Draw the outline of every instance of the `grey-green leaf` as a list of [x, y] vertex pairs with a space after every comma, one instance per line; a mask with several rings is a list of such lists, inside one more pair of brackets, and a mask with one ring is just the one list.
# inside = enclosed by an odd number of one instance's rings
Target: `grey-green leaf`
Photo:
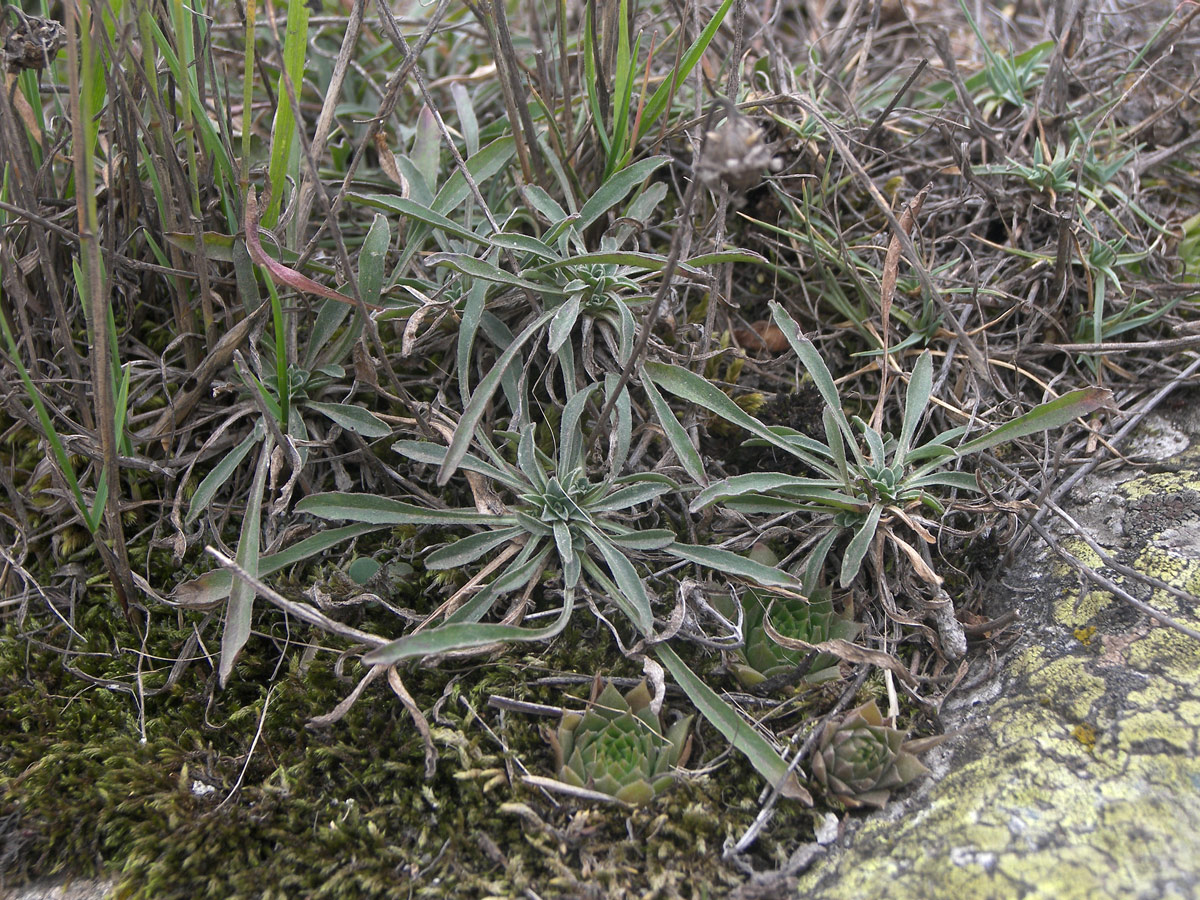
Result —
[[258, 441], [262, 440], [265, 430], [264, 424], [260, 421], [255, 424], [254, 429], [209, 472], [200, 483], [192, 497], [184, 524], [191, 524], [206, 510], [213, 496], [231, 476]]
[[358, 259], [358, 288], [361, 299], [369, 306], [376, 306], [379, 302], [383, 281], [385, 256], [391, 241], [391, 230], [387, 218], [381, 214], [376, 214], [361, 248]]
[[385, 437], [391, 434], [391, 427], [384, 421], [368, 410], [352, 404], [341, 404], [307, 401], [305, 406], [321, 413], [343, 428], [354, 432], [365, 438], [371, 439]]
[[649, 377], [644, 373], [642, 384], [647, 397], [671, 447], [684, 469], [692, 479], [702, 486], [706, 486], [709, 482], [701, 457], [692, 443], [689, 436]]
[[336, 492], [327, 492], [307, 496], [297, 503], [296, 510], [327, 519], [343, 519], [379, 525], [489, 524], [494, 525], [513, 524], [514, 520], [506, 516], [498, 516], [467, 509], [433, 509], [410, 504], [390, 498], [367, 494]]
[[778, 788], [781, 795], [812, 806], [812, 797], [801, 785], [797, 776], [767, 740], [758, 733], [752, 725], [741, 718], [736, 711], [701, 680], [665, 642], [654, 646], [655, 653], [702, 715], [735, 747], [772, 786]]
[[573, 592], [569, 590], [565, 592], [564, 605], [559, 615], [551, 625], [540, 629], [530, 629], [514, 626], [482, 623], [451, 623], [404, 637], [364, 654], [363, 662], [368, 665], [392, 665], [405, 660], [441, 653], [482, 648], [495, 643], [546, 641], [562, 631], [568, 622], [573, 608]]
[[638, 161], [614, 174], [586, 201], [580, 211], [577, 228], [583, 232], [606, 211], [624, 200], [631, 190], [642, 182], [657, 169], [670, 161], [668, 156], [657, 156]]
[[733, 552], [714, 547], [676, 543], [667, 548], [667, 551], [676, 557], [694, 562], [725, 574], [747, 579], [766, 587], [780, 587], [799, 590], [801, 586], [799, 581], [792, 575], [774, 567], [762, 564]]
[[[236, 556], [237, 563], [253, 578], [258, 578], [259, 564], [262, 503], [274, 440], [269, 434], [264, 440], [247, 501]], [[223, 689], [226, 684], [241, 651], [249, 637], [255, 589], [247, 582], [239, 578], [231, 587], [222, 637], [219, 665], [219, 680]]]
[[545, 312], [526, 327], [510, 344], [497, 360], [473, 393], [456, 429], [445, 460], [439, 473], [437, 481], [439, 486], [447, 484], [469, 447], [479, 423], [487, 408], [493, 395], [510, 363], [517, 357], [525, 343], [541, 330], [554, 314], [553, 310]]

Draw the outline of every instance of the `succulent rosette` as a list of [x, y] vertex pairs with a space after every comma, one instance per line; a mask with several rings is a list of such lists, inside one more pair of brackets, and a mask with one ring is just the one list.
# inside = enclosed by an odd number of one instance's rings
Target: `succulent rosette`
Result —
[[[743, 596], [743, 630], [745, 645], [732, 662], [731, 668], [743, 687], [751, 688], [767, 679], [791, 671], [806, 657], [806, 651], [785, 648], [770, 637], [764, 624], [769, 607], [771, 626], [783, 637], [815, 644], [832, 639], [852, 640], [859, 632], [860, 626], [838, 616], [834, 611], [829, 589], [818, 590], [807, 600], [798, 597], [781, 595], [750, 588]], [[818, 654], [804, 680], [810, 683], [820, 683], [838, 678], [837, 658], [829, 654]]]
[[904, 732], [886, 726], [876, 703], [872, 701], [830, 721], [824, 728], [811, 764], [812, 782], [828, 796], [851, 808], [866, 806], [881, 808], [887, 803], [891, 792], [908, 784], [929, 771], [912, 752], [914, 748], [928, 741], [907, 742]]
[[584, 713], [565, 713], [557, 732], [551, 736], [559, 779], [567, 784], [600, 792], [632, 805], [646, 804], [674, 781], [673, 767], [685, 761], [691, 743], [687, 736], [693, 716], [682, 718], [664, 733], [659, 716], [650, 709], [651, 693], [643, 682], [623, 696], [610, 682], [592, 701]]

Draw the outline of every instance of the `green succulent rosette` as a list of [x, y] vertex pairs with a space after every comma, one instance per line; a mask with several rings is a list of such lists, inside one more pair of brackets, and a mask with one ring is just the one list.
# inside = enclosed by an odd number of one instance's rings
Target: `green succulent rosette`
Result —
[[567, 784], [600, 792], [632, 805], [645, 805], [674, 781], [673, 767], [685, 761], [690, 745], [688, 733], [693, 717], [681, 718], [664, 734], [659, 716], [650, 709], [651, 694], [643, 681], [624, 696], [609, 682], [583, 714], [565, 713], [557, 732], [551, 736], [559, 779]]
[[[835, 614], [830, 589], [817, 590], [807, 601], [799, 597], [780, 595], [756, 589], [747, 589], [742, 598], [744, 648], [736, 654], [729, 666], [743, 687], [752, 688], [769, 678], [789, 672], [799, 665], [806, 655], [806, 651], [785, 648], [770, 637], [764, 624], [769, 608], [771, 625], [781, 636], [814, 644], [833, 639], [853, 640], [862, 627]], [[815, 658], [804, 680], [809, 683], [820, 683], [838, 678], [837, 657], [823, 652]]]
[[907, 742], [904, 732], [886, 726], [876, 703], [872, 701], [830, 721], [824, 728], [811, 764], [812, 781], [823, 793], [851, 808], [867, 806], [883, 808], [892, 793], [930, 771], [914, 756], [912, 749], [927, 742]]

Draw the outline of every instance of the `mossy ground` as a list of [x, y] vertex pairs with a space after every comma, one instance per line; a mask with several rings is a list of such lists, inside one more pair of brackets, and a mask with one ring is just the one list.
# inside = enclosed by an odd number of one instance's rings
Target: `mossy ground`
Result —
[[[37, 641], [22, 640], [10, 625], [0, 640], [0, 687], [7, 699], [0, 713], [3, 838], [10, 883], [43, 874], [118, 872], [120, 897], [434, 897], [517, 896], [530, 885], [542, 896], [722, 896], [740, 876], [720, 862], [720, 847], [748, 827], [757, 811], [758, 779], [736, 758], [706, 775], [687, 779], [660, 801], [632, 813], [553, 800], [510, 777], [524, 769], [548, 776], [552, 760], [535, 718], [487, 708], [490, 694], [561, 705], [564, 688], [537, 684], [539, 676], [586, 671], [600, 635], [569, 631], [543, 656], [514, 656], [406, 673], [406, 684], [424, 709], [437, 708], [430, 723], [440, 759], [435, 777], [426, 781], [424, 744], [403, 707], [381, 680], [370, 686], [341, 722], [318, 729], [306, 725], [345, 698], [363, 672], [350, 658], [338, 675], [338, 651], [329, 645], [306, 656], [305, 636], [268, 609], [229, 689], [217, 691], [209, 659], [197, 659], [170, 688], [140, 701], [132, 678], [142, 638], [120, 616], [98, 604], [80, 609], [75, 626], [88, 639], [69, 656], [54, 648], [66, 627], [49, 625]], [[147, 628], [144, 692], [160, 687], [196, 622], [158, 611]], [[778, 835], [807, 835], [811, 828], [807, 812], [782, 810]], [[86, 683], [67, 671], [68, 664], [102, 681], [133, 687], [134, 692]], [[789, 848], [769, 836], [757, 849], [777, 861]], [[701, 746], [719, 747], [711, 732], [700, 730]]]

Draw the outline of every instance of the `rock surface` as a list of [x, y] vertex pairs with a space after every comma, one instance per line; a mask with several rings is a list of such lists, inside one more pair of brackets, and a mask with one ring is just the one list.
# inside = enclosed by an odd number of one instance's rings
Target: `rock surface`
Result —
[[81, 879], [65, 881], [61, 879], [44, 879], [26, 885], [10, 894], [3, 895], [15, 900], [104, 900], [115, 887], [117, 882], [107, 880]]
[[[845, 838], [799, 880], [797, 897], [842, 898], [887, 897], [891, 900], [1009, 900], [1013, 898], [1148, 900], [1200, 897], [1200, 642], [1154, 621], [1111, 593], [1099, 590], [1043, 547], [1035, 546], [999, 580], [1006, 586], [990, 613], [1019, 609], [1024, 633], [1000, 661], [996, 676], [945, 704], [945, 723], [966, 733], [927, 758], [937, 778], [872, 819], [849, 823]], [[1069, 511], [1110, 557], [1196, 596], [1200, 587], [1200, 416], [1189, 410], [1174, 421], [1152, 419], [1135, 445], [1138, 461], [1151, 466], [1090, 477], [1071, 493]], [[1200, 627], [1200, 612], [1192, 602], [1105, 568], [1084, 542], [1061, 528], [1057, 533], [1065, 548], [1137, 598], [1192, 628]]]

